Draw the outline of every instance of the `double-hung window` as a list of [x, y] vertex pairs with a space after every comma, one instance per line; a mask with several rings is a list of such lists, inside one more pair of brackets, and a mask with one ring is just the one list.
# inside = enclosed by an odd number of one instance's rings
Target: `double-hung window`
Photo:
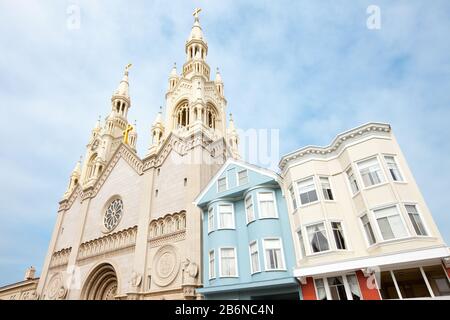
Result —
[[317, 223], [319, 224], [312, 225], [307, 227], [308, 238], [310, 246], [310, 249], [312, 253], [316, 253], [329, 250], [329, 245], [327, 237], [327, 234], [324, 223]]
[[264, 239], [265, 261], [265, 270], [281, 270], [285, 269], [284, 259], [283, 256], [281, 240], [279, 239]]
[[248, 183], [248, 172], [247, 170], [243, 170], [238, 172], [238, 185], [240, 186], [245, 184]]
[[258, 193], [259, 205], [259, 217], [262, 218], [275, 218], [277, 217], [277, 213], [275, 205], [274, 193], [272, 192], [260, 192], [262, 193]]
[[259, 256], [258, 245], [257, 241], [254, 241], [250, 243], [249, 248], [250, 253], [251, 271], [253, 273], [255, 273], [260, 271]]
[[298, 190], [300, 197], [300, 201], [302, 205], [317, 201], [319, 199], [318, 198], [315, 185], [314, 180], [313, 178], [309, 178], [309, 179], [298, 182], [297, 187], [298, 185]]
[[358, 167], [365, 187], [369, 187], [375, 185], [377, 185], [384, 182], [384, 176], [377, 158], [375, 157], [358, 163]]
[[293, 186], [292, 185], [289, 189], [290, 196], [292, 201], [293, 209], [296, 210], [297, 208], [297, 199], [296, 199]]
[[217, 183], [218, 187], [217, 186], [218, 192], [222, 192], [226, 191], [227, 187], [227, 178], [225, 177], [218, 179]]
[[384, 156], [390, 174], [394, 182], [395, 181], [400, 182], [404, 181], [398, 166], [393, 156]]
[[218, 206], [219, 224], [219, 229], [234, 229], [234, 227], [233, 206], [230, 204], [223, 204]]
[[375, 217], [383, 239], [386, 240], [401, 238], [408, 236], [408, 234], [401, 217], [396, 206], [386, 208], [377, 210], [374, 211]]
[[358, 281], [355, 274], [347, 274], [349, 275], [336, 276], [325, 278], [319, 278], [314, 280], [317, 296], [318, 300], [361, 300], [361, 293]]
[[345, 240], [344, 235], [344, 234], [341, 222], [331, 222], [331, 225], [335, 242], [336, 246], [337, 249], [342, 250], [348, 249], [347, 248]]
[[220, 274], [221, 277], [236, 277], [237, 275], [237, 267], [236, 252], [235, 248], [221, 248], [220, 251], [220, 260], [221, 265]]
[[417, 235], [422, 236], [427, 236], [427, 234], [426, 230], [416, 206], [417, 205], [405, 205], [405, 207], [411, 222]]
[[369, 244], [370, 245], [374, 244], [376, 241], [376, 240], [369, 218], [367, 214], [366, 214], [361, 217], [361, 220], [365, 234]]
[[249, 223], [255, 220], [255, 216], [254, 212], [253, 201], [252, 195], [248, 195], [245, 199], [245, 207], [246, 213], [247, 223]]
[[323, 195], [325, 200], [334, 200], [334, 198], [329, 180], [329, 178], [327, 177], [320, 177], [320, 181]]
[[211, 279], [215, 278], [215, 254], [214, 250], [210, 250], [212, 251], [209, 251], [209, 279]]
[[354, 195], [359, 192], [359, 188], [358, 183], [354, 174], [351, 168], [346, 172], [347, 176], [352, 192], [353, 196]]
[[213, 231], [215, 227], [214, 218], [214, 209], [212, 206], [208, 211], [208, 232], [209, 232]]

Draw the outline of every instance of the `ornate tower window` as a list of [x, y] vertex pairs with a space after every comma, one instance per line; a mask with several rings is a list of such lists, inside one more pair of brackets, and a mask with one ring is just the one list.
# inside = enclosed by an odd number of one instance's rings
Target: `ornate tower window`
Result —
[[189, 108], [188, 103], [189, 102], [185, 101], [178, 106], [176, 110], [177, 124], [176, 126], [177, 128], [186, 127], [188, 126], [190, 122], [189, 115]]
[[123, 203], [121, 199], [114, 199], [108, 206], [105, 212], [104, 218], [103, 220], [104, 226], [108, 232], [110, 232], [118, 225], [123, 214]]
[[208, 104], [207, 106], [206, 113], [206, 121], [205, 125], [209, 128], [211, 129], [215, 129], [216, 125], [217, 113], [215, 108], [212, 104]]

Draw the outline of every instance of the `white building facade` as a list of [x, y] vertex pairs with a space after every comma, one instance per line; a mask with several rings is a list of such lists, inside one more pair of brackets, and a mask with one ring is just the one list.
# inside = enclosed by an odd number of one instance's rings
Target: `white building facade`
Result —
[[283, 156], [280, 162], [296, 252], [297, 265], [293, 273], [301, 283], [303, 299], [394, 299], [417, 298], [442, 298], [450, 295], [449, 278], [450, 271], [448, 263], [449, 251], [442, 238], [389, 125], [380, 123], [370, 123], [338, 135], [328, 147], [307, 147]]

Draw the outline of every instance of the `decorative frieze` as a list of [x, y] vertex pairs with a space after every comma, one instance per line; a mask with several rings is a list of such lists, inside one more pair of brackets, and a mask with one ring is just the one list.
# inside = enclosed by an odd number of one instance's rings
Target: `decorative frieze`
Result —
[[66, 248], [59, 251], [53, 253], [52, 256], [49, 268], [53, 268], [61, 266], [67, 265], [69, 259], [70, 253], [72, 248], [70, 247], [71, 248]]
[[137, 226], [114, 233], [107, 235], [103, 237], [86, 242], [82, 243], [79, 250], [78, 260], [80, 260], [96, 256], [110, 252], [134, 246], [136, 241], [137, 230]]

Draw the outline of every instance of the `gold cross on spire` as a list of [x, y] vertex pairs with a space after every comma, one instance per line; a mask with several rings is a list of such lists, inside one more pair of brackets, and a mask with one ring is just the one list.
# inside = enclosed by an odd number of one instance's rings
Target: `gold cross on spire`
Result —
[[198, 20], [199, 18], [199, 13], [203, 10], [200, 8], [196, 8], [193, 13], [193, 15], [195, 18], [195, 20]]
[[129, 144], [128, 139], [129, 141], [129, 133], [134, 130], [133, 126], [128, 124], [127, 128], [123, 132], [123, 141], [125, 144]]

